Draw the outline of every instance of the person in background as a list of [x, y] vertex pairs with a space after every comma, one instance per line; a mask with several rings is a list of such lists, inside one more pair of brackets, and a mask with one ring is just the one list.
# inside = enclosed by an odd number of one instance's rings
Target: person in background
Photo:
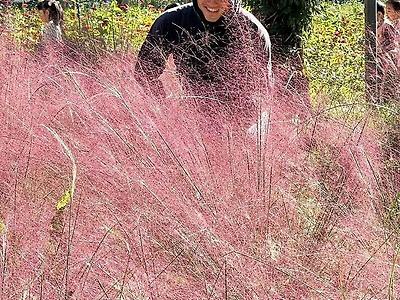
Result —
[[[399, 43], [398, 39], [400, 35], [400, 21], [399, 23], [400, 15], [400, 0], [390, 0], [386, 2], [386, 12], [384, 15], [384, 20], [378, 28], [378, 42], [383, 52], [397, 52], [398, 50]], [[378, 8], [384, 4], [378, 4]]]
[[[400, 74], [399, 70], [400, 48], [400, 0], [387, 0], [384, 13], [384, 20], [381, 24], [377, 19], [377, 27], [378, 73], [378, 84], [379, 88], [380, 102], [385, 102], [399, 98], [398, 80]], [[378, 17], [380, 7], [385, 6], [379, 2], [377, 3], [378, 13]]]
[[394, 23], [398, 23], [398, 22], [400, 18], [400, 0], [388, 0], [386, 3], [386, 14], [389, 19]]
[[61, 27], [63, 19], [63, 10], [59, 2], [55, 0], [45, 0], [38, 2], [36, 7], [39, 13], [41, 19], [44, 24], [43, 30], [42, 31], [41, 44], [53, 43], [54, 42], [62, 42], [62, 31]]
[[382, 24], [383, 25], [385, 18], [385, 4], [379, 1], [377, 1], [377, 29], [381, 28]]
[[246, 106], [249, 99], [245, 96], [246, 91], [257, 89], [255, 78], [264, 76], [251, 68], [261, 64], [267, 70], [271, 70], [271, 47], [269, 35], [266, 29], [253, 15], [242, 8], [237, 0], [193, 0], [193, 2], [168, 9], [155, 20], [139, 52], [135, 69], [135, 78], [144, 88], [150, 90], [155, 97], [165, 99], [165, 91], [159, 78], [165, 69], [168, 58], [171, 54], [184, 91], [190, 95], [198, 95], [197, 99], [204, 99], [202, 104], [207, 106], [213, 103], [236, 103], [237, 107]]

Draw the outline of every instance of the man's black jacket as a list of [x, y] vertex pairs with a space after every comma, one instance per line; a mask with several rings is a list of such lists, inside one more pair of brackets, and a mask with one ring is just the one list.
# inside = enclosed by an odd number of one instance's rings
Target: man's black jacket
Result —
[[219, 85], [226, 82], [227, 77], [232, 77], [236, 68], [238, 74], [244, 71], [245, 64], [249, 64], [247, 57], [241, 57], [245, 51], [237, 51], [241, 49], [254, 50], [265, 66], [270, 68], [270, 40], [267, 32], [261, 23], [250, 13], [239, 7], [233, 7], [216, 22], [208, 22], [201, 13], [196, 0], [192, 3], [183, 5], [167, 10], [154, 22], [146, 39], [140, 50], [135, 70], [135, 77], [142, 85], [147, 86], [157, 95], [164, 93], [159, 77], [164, 70], [168, 56], [172, 54], [177, 71], [186, 87], [190, 86], [194, 83]]

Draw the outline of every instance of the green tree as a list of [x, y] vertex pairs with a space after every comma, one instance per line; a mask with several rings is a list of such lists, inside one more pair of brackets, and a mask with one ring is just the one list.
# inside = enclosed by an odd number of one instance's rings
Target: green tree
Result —
[[310, 105], [309, 84], [308, 79], [304, 73], [302, 43], [302, 35], [309, 29], [314, 13], [318, 12], [322, 3], [327, 0], [243, 0], [245, 3], [266, 27], [270, 35], [272, 44], [272, 52], [274, 63], [274, 73], [280, 77], [277, 79], [280, 83], [278, 85], [277, 94], [283, 97], [294, 95], [298, 95], [299, 99], [303, 99], [305, 105]]
[[300, 48], [301, 36], [304, 31], [307, 30], [312, 18], [312, 14], [318, 10], [322, 1], [323, 0], [245, 0], [245, 2], [259, 18], [264, 25], [265, 25], [271, 36], [272, 42], [284, 51], [282, 52], [287, 52], [294, 48]]

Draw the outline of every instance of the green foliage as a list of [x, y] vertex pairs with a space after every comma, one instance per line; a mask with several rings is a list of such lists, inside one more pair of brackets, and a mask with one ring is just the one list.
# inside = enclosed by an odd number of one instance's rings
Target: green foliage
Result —
[[[351, 0], [343, 4], [339, 4], [328, 2], [323, 3], [321, 12], [313, 17], [309, 34], [305, 35], [303, 42], [305, 70], [310, 82], [310, 92], [313, 100], [320, 99], [324, 99], [328, 107], [338, 106], [338, 110], [333, 113], [344, 114], [351, 112], [359, 113], [363, 106], [363, 101], [365, 88], [364, 77], [365, 73], [364, 36], [364, 23], [363, 4], [358, 1]], [[352, 105], [357, 102], [357, 106]]]
[[245, 0], [246, 5], [250, 6], [255, 13], [259, 16], [262, 22], [267, 28], [272, 37], [275, 42], [284, 47], [300, 47], [300, 37], [303, 32], [307, 30], [312, 18], [313, 12], [318, 11], [321, 0]]
[[386, 224], [393, 228], [397, 230], [399, 230], [400, 220], [400, 192], [395, 195], [395, 196], [390, 202], [388, 207], [386, 207]]
[[[68, 8], [65, 10], [64, 23], [64, 31], [66, 39], [84, 46], [95, 46], [104, 50], [117, 50], [138, 49], [147, 34], [149, 28], [152, 23], [159, 13], [157, 10], [139, 6], [132, 6], [123, 11], [114, 0], [111, 4], [104, 4], [97, 7], [86, 9], [81, 9], [79, 17], [75, 8]], [[39, 40], [42, 24], [35, 9], [34, 10], [13, 8], [7, 12], [8, 26], [11, 30], [11, 34], [20, 45], [27, 48], [33, 49]]]
[[176, 3], [184, 4], [185, 3], [191, 2], [191, 0], [178, 1], [166, 0], [142, 0], [142, 5], [149, 6], [149, 5], [153, 6], [158, 9], [164, 9], [167, 5], [175, 2]]
[[6, 226], [2, 220], [0, 218], [0, 235], [4, 233], [6, 229]]
[[110, 5], [102, 5], [96, 8], [83, 11], [80, 18], [80, 22], [75, 10], [69, 10], [66, 12], [65, 33], [68, 38], [81, 43], [91, 43], [95, 42], [104, 49], [111, 50], [126, 50], [131, 48], [136, 49], [141, 45], [152, 23], [158, 14], [157, 11], [137, 6], [130, 7], [125, 11], [121, 10], [114, 0]]
[[387, 102], [377, 106], [376, 108], [379, 114], [379, 116], [385, 120], [385, 125], [389, 126], [390, 127], [395, 127], [398, 123], [399, 125], [400, 108], [400, 104], [395, 102], [396, 101], [389, 101]]
[[56, 207], [57, 210], [62, 210], [70, 203], [72, 196], [72, 192], [69, 190], [67, 190], [57, 202]]
[[39, 39], [41, 27], [41, 22], [38, 15], [35, 10], [28, 9], [24, 8], [21, 9], [17, 8], [10, 8], [5, 15], [6, 23], [11, 30], [11, 35], [17, 42], [20, 45], [27, 48], [31, 48], [35, 46]]
[[308, 196], [306, 190], [303, 191], [304, 194], [299, 194], [295, 201], [297, 201], [296, 205], [298, 214], [305, 234], [308, 235], [313, 235], [318, 227], [319, 216], [323, 213], [322, 205], [318, 201], [318, 200], [311, 196]]

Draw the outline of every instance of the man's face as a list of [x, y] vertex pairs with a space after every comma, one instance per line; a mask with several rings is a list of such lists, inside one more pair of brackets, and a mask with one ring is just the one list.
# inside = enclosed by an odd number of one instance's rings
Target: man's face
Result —
[[217, 22], [222, 16], [226, 11], [228, 11], [230, 4], [229, 5], [229, 0], [198, 0], [198, 5], [206, 20], [210, 22]]

